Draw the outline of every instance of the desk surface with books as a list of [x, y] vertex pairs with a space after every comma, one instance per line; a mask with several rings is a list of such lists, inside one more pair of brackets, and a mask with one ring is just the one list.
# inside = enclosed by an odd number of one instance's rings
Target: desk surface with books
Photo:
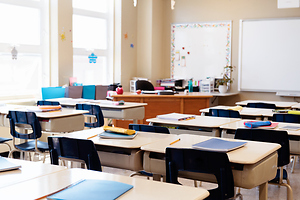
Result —
[[[113, 181], [112, 183], [122, 184], [123, 183], [134, 186], [118, 198], [123, 200], [148, 199], [205, 199], [210, 193], [206, 190], [201, 188], [197, 188], [166, 183], [137, 178], [133, 178], [120, 175], [110, 174], [103, 172], [98, 172], [90, 170], [80, 169], [67, 169], [63, 167], [26, 161], [29, 163], [24, 164], [24, 162], [18, 162], [22, 165], [21, 169], [27, 167], [25, 165], [30, 165], [31, 169], [32, 175], [25, 178], [17, 179], [22, 176], [22, 173], [17, 173], [13, 176], [10, 176], [10, 181], [14, 184], [8, 184], [0, 188], [1, 197], [5, 199], [45, 199], [49, 195], [67, 187], [81, 180], [88, 179], [86, 180]], [[9, 175], [1, 173], [0, 174], [1, 181]], [[85, 189], [78, 184], [77, 189], [85, 193]], [[33, 171], [41, 171], [45, 172], [34, 176], [34, 175]], [[86, 193], [87, 198], [92, 194]], [[14, 173], [14, 171], [10, 171], [7, 173]], [[48, 171], [45, 171], [47, 167]], [[113, 192], [113, 189], [109, 190]], [[97, 194], [99, 198], [100, 194]], [[61, 169], [63, 170], [56, 170]]]
[[[199, 93], [195, 92], [195, 93], [184, 94], [166, 95], [144, 94], [139, 94], [126, 92], [122, 95], [113, 95], [113, 100], [116, 101], [124, 100], [125, 102], [129, 102], [148, 103], [145, 107], [145, 116], [144, 120], [140, 120], [138, 123], [147, 124], [146, 119], [153, 118], [161, 114], [172, 113], [172, 112], [188, 114], [199, 114], [199, 110], [204, 108], [209, 107], [209, 101], [213, 96], [208, 93]], [[121, 127], [128, 128], [128, 124], [122, 122], [118, 120], [116, 123], [116, 126]]]
[[116, 102], [105, 100], [94, 100], [82, 99], [62, 98], [58, 98], [56, 99], [48, 99], [48, 101], [59, 101], [62, 106], [75, 107], [77, 103], [85, 104], [83, 103], [99, 105], [101, 108], [104, 118], [118, 119], [133, 120], [135, 124], [136, 122], [137, 124], [137, 120], [141, 120], [144, 119], [145, 113], [145, 107], [148, 103], [142, 103], [126, 102], [122, 105], [115, 104], [118, 102]]
[[294, 105], [298, 103], [296, 102], [291, 102], [275, 101], [259, 100], [243, 100], [245, 101], [236, 102], [236, 105], [246, 106], [249, 103], [261, 103], [276, 104], [274, 105], [278, 108], [290, 108]]
[[[194, 115], [196, 119], [183, 120], [161, 119], [160, 116], [159, 116], [155, 118], [147, 119], [146, 121], [154, 125], [171, 127], [170, 128], [170, 132], [173, 133], [178, 134], [186, 132], [189, 133], [194, 132], [194, 134], [199, 134], [203, 135], [220, 137], [219, 127], [222, 125], [233, 122], [241, 120], [241, 119], [236, 118], [232, 118], [214, 117], [206, 116]], [[201, 130], [204, 130], [205, 128], [205, 133]], [[198, 132], [197, 131], [202, 131], [202, 133]]]
[[100, 156], [101, 161], [102, 165], [120, 168], [134, 170], [132, 171], [137, 171], [142, 169], [142, 157], [143, 153], [140, 148], [142, 146], [165, 138], [172, 137], [170, 134], [165, 134], [146, 132], [137, 132], [135, 139], [102, 139], [97, 135], [103, 132], [103, 128], [96, 128], [92, 129], [89, 129], [61, 135], [67, 137], [83, 139], [89, 139], [93, 141]]
[[[279, 144], [259, 142], [247, 141], [247, 145], [227, 153], [229, 160], [233, 165], [233, 170], [234, 182], [237, 187], [242, 187], [248, 189], [258, 186], [260, 186], [260, 199], [267, 199], [267, 182], [275, 177], [277, 168], [277, 151], [280, 147]], [[193, 144], [210, 139], [213, 137], [184, 134], [182, 135], [173, 135], [173, 138], [167, 138], [141, 147], [141, 149], [145, 151], [144, 156], [144, 170], [152, 173], [165, 175], [165, 163], [164, 159], [158, 159], [164, 156], [158, 156], [157, 158], [150, 156], [151, 152], [155, 152], [157, 154], [164, 154], [166, 147], [185, 148], [192, 148]], [[188, 178], [193, 178], [206, 181], [213, 182], [212, 177], [190, 175], [192, 176]], [[177, 139], [181, 140], [171, 145], [170, 144]], [[241, 140], [232, 140], [235, 141], [243, 141]], [[182, 176], [187, 176], [186, 174]]]

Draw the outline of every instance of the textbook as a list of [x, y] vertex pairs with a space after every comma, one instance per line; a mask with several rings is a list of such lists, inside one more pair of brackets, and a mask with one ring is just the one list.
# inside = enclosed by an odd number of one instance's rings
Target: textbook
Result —
[[133, 188], [133, 186], [128, 184], [123, 183], [114, 181], [102, 180], [84, 179], [52, 195], [47, 197], [47, 199], [52, 200], [62, 200], [60, 199], [69, 200], [81, 200], [85, 199], [92, 200], [112, 200], [116, 199], [120, 196], [125, 193], [129, 190]]
[[5, 158], [0, 156], [0, 172], [11, 170], [17, 169], [21, 168], [21, 165], [16, 164], [9, 161]]
[[234, 141], [230, 141], [216, 138], [211, 138], [211, 139], [201, 142], [192, 145], [192, 148], [209, 151], [224, 152], [228, 152], [233, 150], [244, 146], [247, 142]]
[[136, 137], [137, 133], [132, 134], [134, 135], [119, 134], [121, 133], [108, 132], [106, 131], [100, 134], [99, 135], [100, 138], [107, 139], [132, 139]]
[[184, 114], [176, 113], [172, 113], [168, 114], [158, 115], [157, 116], [156, 118], [169, 120], [175, 120], [179, 121], [186, 120], [195, 119], [195, 115]]
[[135, 130], [132, 130], [123, 128], [115, 127], [107, 126], [103, 126], [103, 130], [106, 132], [109, 132], [122, 134], [127, 135], [131, 135], [135, 134]]

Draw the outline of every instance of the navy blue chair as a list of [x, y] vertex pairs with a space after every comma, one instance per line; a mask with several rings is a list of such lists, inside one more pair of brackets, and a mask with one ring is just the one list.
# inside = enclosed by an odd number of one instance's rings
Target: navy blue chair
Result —
[[91, 140], [79, 139], [70, 138], [62, 137], [48, 137], [48, 143], [50, 151], [51, 164], [59, 165], [59, 159], [73, 161], [83, 161], [86, 165], [87, 169], [92, 170], [98, 171], [102, 171], [100, 159], [94, 144]]
[[257, 103], [248, 103], [246, 107], [255, 108], [261, 108], [272, 109], [276, 109], [276, 105], [275, 104], [267, 103], [263, 103], [259, 102]]
[[[140, 124], [129, 124], [129, 129], [137, 131], [151, 132], [158, 133], [170, 134], [169, 129], [165, 127], [155, 126]], [[153, 174], [143, 170], [141, 171], [135, 172], [130, 175], [130, 177], [132, 177], [136, 175], [140, 175], [147, 176], [147, 179], [149, 179], [149, 177], [153, 177]]]
[[[287, 187], [287, 199], [293, 199], [292, 196], [293, 198], [292, 188], [290, 187], [290, 183], [289, 181], [287, 171], [282, 167], [290, 163], [290, 154], [289, 139], [287, 131], [268, 130], [266, 129], [237, 129], [235, 136], [235, 139], [238, 139], [256, 141], [273, 143], [277, 143], [281, 145], [281, 148], [277, 150], [278, 156], [278, 162], [277, 164], [278, 168], [276, 176], [273, 180], [269, 181], [270, 184], [281, 185]], [[287, 181], [287, 183], [283, 183], [283, 179]]]
[[209, 109], [209, 113], [208, 116], [222, 117], [235, 118], [241, 118], [239, 111], [232, 110], [220, 109]]
[[96, 122], [85, 122], [85, 127], [93, 128], [98, 127], [102, 127], [104, 124], [104, 119], [102, 111], [100, 107], [101, 106], [89, 104], [76, 104], [76, 109], [79, 110], [86, 110], [90, 112], [85, 114], [85, 115], [89, 115], [94, 117], [96, 118]]
[[141, 124], [129, 124], [129, 129], [137, 131], [152, 132], [159, 133], [163, 133], [170, 134], [169, 129], [165, 127], [158, 126], [154, 126]]
[[56, 101], [49, 101], [41, 100], [37, 102], [37, 105], [60, 105], [60, 103]]
[[[9, 154], [9, 158], [13, 156], [13, 152], [17, 151], [22, 152], [33, 152], [38, 153], [43, 155], [43, 161], [45, 161], [45, 152], [49, 150], [48, 143], [44, 142], [38, 140], [42, 135], [40, 123], [35, 113], [34, 112], [14, 111], [9, 111], [7, 118], [9, 118], [10, 122], [10, 132], [13, 138], [13, 144], [15, 148], [15, 149], [11, 150]], [[16, 143], [16, 138], [19, 139], [25, 140], [26, 141], [21, 143], [17, 144]], [[23, 133], [18, 132], [17, 129], [21, 129], [26, 131], [27, 132]]]
[[[272, 121], [277, 122], [294, 123], [299, 123], [300, 125], [300, 115], [293, 114], [279, 113], [275, 113], [274, 115], [273, 113]], [[299, 137], [295, 136], [289, 136], [290, 142], [290, 147], [291, 145], [290, 151], [291, 149], [291, 155], [299, 156], [298, 149], [297, 151], [300, 140]], [[294, 172], [295, 162], [296, 164], [295, 159], [296, 161], [295, 156], [292, 161], [292, 166], [291, 171], [292, 173]]]
[[216, 177], [218, 187], [213, 189], [209, 190], [210, 195], [205, 199], [212, 200], [222, 200], [231, 198], [235, 196], [234, 189], [234, 181], [231, 166], [228, 157], [226, 153], [205, 151], [194, 149], [188, 149], [174, 148], [166, 147], [166, 158], [165, 162], [166, 166], [166, 182], [171, 183], [180, 184], [178, 180], [178, 172], [183, 171], [212, 174]]

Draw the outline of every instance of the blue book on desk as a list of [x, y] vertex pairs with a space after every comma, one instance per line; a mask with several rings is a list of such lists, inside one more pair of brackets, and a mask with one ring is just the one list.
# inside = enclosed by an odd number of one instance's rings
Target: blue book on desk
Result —
[[234, 141], [230, 141], [216, 138], [211, 138], [211, 139], [201, 142], [192, 145], [192, 147], [197, 149], [209, 151], [224, 152], [228, 152], [233, 150], [244, 146], [247, 142]]
[[114, 181], [102, 180], [97, 180], [85, 179], [81, 181], [57, 193], [47, 197], [47, 199], [52, 200], [81, 200], [85, 199], [92, 200], [113, 200], [125, 193], [133, 187], [132, 185]]
[[21, 165], [16, 164], [11, 162], [5, 158], [0, 156], [0, 172], [5, 171], [17, 169], [21, 168]]
[[132, 135], [121, 134], [113, 132], [107, 131], [104, 132], [100, 134], [99, 135], [100, 138], [107, 139], [134, 139], [136, 137], [137, 133], [137, 132]]

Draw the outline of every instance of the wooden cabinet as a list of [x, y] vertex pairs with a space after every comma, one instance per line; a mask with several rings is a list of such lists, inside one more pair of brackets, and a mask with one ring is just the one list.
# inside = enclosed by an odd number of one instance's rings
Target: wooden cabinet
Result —
[[[205, 108], [209, 107], [209, 99], [213, 96], [209, 95], [204, 95], [200, 93], [191, 93], [186, 95], [182, 94], [170, 95], [162, 95], [142, 94], [138, 95], [129, 93], [125, 93], [122, 95], [113, 95], [114, 101], [118, 101], [123, 100], [126, 102], [130, 102], [147, 103], [145, 107], [145, 116], [144, 120], [139, 120], [139, 122], [137, 123], [148, 124], [145, 119], [154, 118], [158, 115], [170, 113], [174, 112], [178, 113], [191, 114], [195, 114], [199, 115], [200, 114], [199, 110]], [[133, 122], [132, 121], [116, 120], [114, 122], [115, 126], [120, 127], [128, 128], [128, 124]]]

